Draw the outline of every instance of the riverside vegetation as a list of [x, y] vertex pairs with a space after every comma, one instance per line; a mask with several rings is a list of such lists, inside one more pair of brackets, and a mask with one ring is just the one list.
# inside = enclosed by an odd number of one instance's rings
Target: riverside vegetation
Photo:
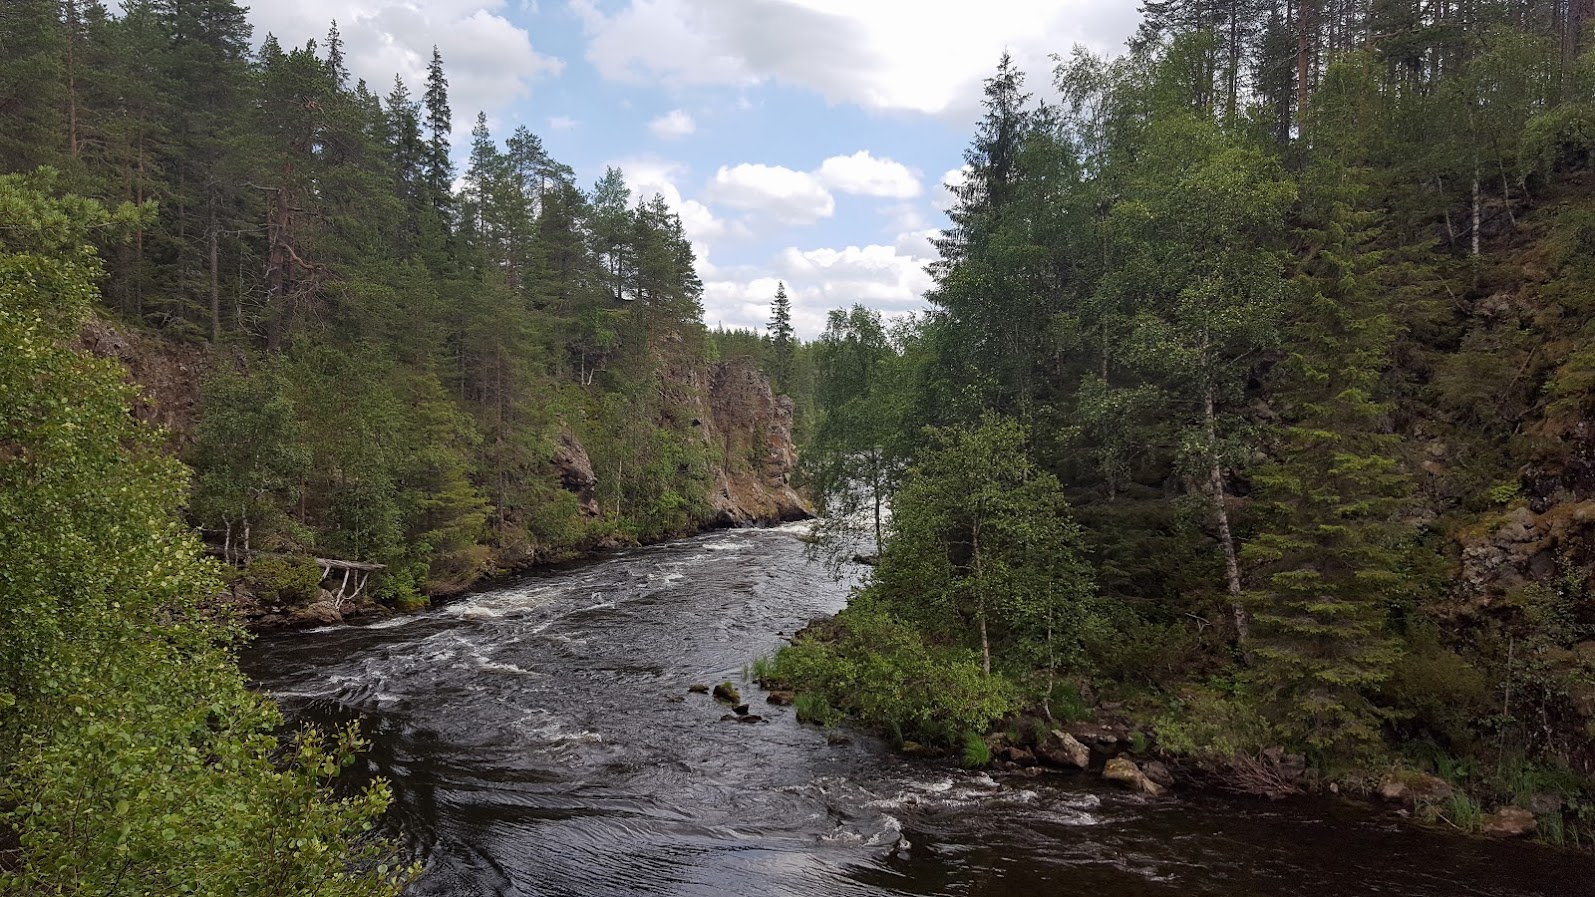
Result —
[[[322, 44], [251, 46], [243, 10], [230, 0], [129, 0], [117, 17], [93, 0], [10, 0], [0, 12], [0, 520], [0, 888], [13, 893], [394, 894], [414, 872], [375, 828], [389, 792], [337, 780], [361, 746], [356, 732], [289, 732], [237, 672], [224, 583], [288, 605], [318, 593], [314, 554], [383, 565], [373, 595], [406, 608], [495, 570], [607, 544], [663, 539], [716, 521], [722, 481], [766, 463], [765, 436], [706, 438], [703, 396], [721, 363], [752, 358], [793, 398], [814, 495], [883, 539], [880, 567], [826, 639], [804, 639], [764, 669], [797, 685], [804, 718], [833, 722], [843, 710], [906, 739], [947, 743], [985, 762], [984, 733], [1028, 707], [1055, 721], [1118, 705], [1166, 752], [1221, 770], [1305, 753], [1319, 781], [1416, 781], [1427, 770], [1464, 787], [1435, 810], [1464, 825], [1501, 802], [1532, 806], [1550, 836], [1589, 843], [1595, 643], [1589, 597], [1591, 310], [1595, 61], [1585, 54], [1585, 23], [1568, 3], [1147, 3], [1148, 24], [1128, 56], [1059, 60], [1060, 106], [1032, 104], [1010, 63], [998, 70], [941, 251], [931, 314], [889, 329], [868, 309], [837, 310], [818, 344], [798, 346], [780, 293], [770, 334], [706, 332], [690, 245], [662, 199], [634, 200], [618, 170], [584, 191], [529, 131], [496, 143], [479, 117], [465, 171], [453, 169], [447, 75], [435, 55], [425, 86], [351, 84], [335, 26]], [[145, 345], [203, 381], [199, 394], [147, 408], [115, 362], [76, 349], [109, 341]], [[128, 416], [189, 415], [166, 435]], [[231, 564], [201, 560], [202, 538]]]
[[[394, 894], [414, 872], [374, 827], [390, 798], [383, 782], [356, 789], [338, 776], [362, 747], [355, 731], [283, 733], [275, 707], [249, 691], [233, 660], [241, 598], [288, 613], [328, 613], [317, 557], [347, 560], [374, 574], [361, 598], [408, 610], [493, 573], [600, 547], [658, 540], [716, 525], [805, 514], [787, 483], [793, 408], [773, 399], [759, 365], [801, 396], [807, 356], [786, 327], [773, 335], [705, 330], [693, 255], [678, 218], [660, 197], [634, 197], [617, 169], [587, 190], [524, 128], [496, 143], [479, 115], [464, 172], [451, 162], [448, 80], [438, 55], [415, 93], [398, 79], [383, 97], [348, 76], [335, 24], [324, 43], [285, 47], [269, 35], [254, 52], [244, 9], [230, 0], [129, 0], [117, 16], [93, 0], [8, 0], [0, 10], [0, 568], [8, 608], [0, 622], [0, 892], [29, 894]], [[124, 361], [147, 393], [127, 386]]]
[[814, 350], [817, 418], [805, 454], [812, 484], [842, 538], [881, 537], [879, 565], [845, 611], [760, 666], [763, 677], [796, 688], [811, 720], [845, 712], [905, 742], [942, 745], [976, 763], [990, 759], [985, 734], [1026, 741], [1095, 714], [1128, 726], [1139, 746], [1234, 784], [1278, 792], [1315, 786], [1385, 793], [1462, 829], [1496, 818], [1586, 847], [1595, 835], [1595, 538], [1591, 468], [1595, 82], [1588, 23], [1572, 5], [1499, 3], [1194, 3], [1146, 2], [1146, 22], [1128, 54], [1111, 59], [1080, 52], [1056, 58], [1056, 104], [1033, 102], [1009, 59], [985, 84], [985, 109], [942, 240], [929, 313], [891, 327], [865, 307], [836, 310]]

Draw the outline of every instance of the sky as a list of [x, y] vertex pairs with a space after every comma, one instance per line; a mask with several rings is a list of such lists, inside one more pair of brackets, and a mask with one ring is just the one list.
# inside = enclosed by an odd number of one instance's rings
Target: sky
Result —
[[696, 251], [708, 326], [763, 328], [779, 280], [792, 298], [794, 326], [805, 339], [819, 335], [829, 309], [861, 303], [894, 317], [924, 307], [932, 238], [946, 222], [944, 211], [980, 113], [981, 85], [1006, 50], [1028, 74], [1028, 89], [1045, 96], [1052, 66], [1049, 56], [1081, 46], [1096, 53], [1115, 53], [1136, 28], [1139, 0], [257, 0], [250, 14], [259, 41], [270, 31], [286, 46], [322, 38], [336, 19], [351, 71], [384, 96], [399, 74], [419, 96], [434, 44], [443, 56], [454, 116], [456, 160], [462, 160], [479, 110], [499, 141], [523, 124], [589, 188], [610, 165], [621, 168], [637, 199], [660, 193], [680, 215]]

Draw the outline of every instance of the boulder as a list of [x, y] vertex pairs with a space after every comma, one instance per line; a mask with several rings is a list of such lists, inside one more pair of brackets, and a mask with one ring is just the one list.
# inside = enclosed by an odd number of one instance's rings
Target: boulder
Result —
[[1119, 724], [1099, 723], [1077, 723], [1068, 727], [1067, 733], [1080, 743], [1103, 754], [1116, 752], [1121, 744], [1126, 744], [1131, 740], [1128, 727]]
[[739, 716], [746, 716], [750, 715], [750, 706], [746, 703], [740, 703], [733, 707], [733, 712]]
[[295, 621], [308, 624], [335, 624], [343, 621], [343, 615], [334, 603], [330, 601], [318, 601], [302, 608], [295, 609], [292, 613], [292, 617]]
[[747, 714], [735, 717], [737, 722], [750, 724], [763, 722], [764, 718], [762, 716], [754, 714]]
[[1166, 765], [1160, 761], [1152, 760], [1141, 764], [1141, 770], [1147, 778], [1164, 788], [1172, 788], [1175, 783], [1174, 777]]
[[795, 701], [795, 693], [788, 691], [772, 691], [767, 698], [767, 703], [772, 705], [783, 706], [790, 706]]
[[1453, 793], [1452, 787], [1445, 781], [1427, 773], [1412, 771], [1400, 771], [1388, 775], [1382, 780], [1378, 790], [1379, 796], [1387, 801], [1411, 806], [1436, 803], [1449, 799]]
[[1035, 756], [1048, 765], [1059, 767], [1088, 768], [1090, 760], [1090, 750], [1071, 734], [1058, 730], [1053, 730], [1049, 735], [1035, 750]]
[[1022, 747], [1009, 745], [999, 749], [998, 754], [1005, 760], [1011, 763], [1022, 766], [1034, 766], [1038, 758], [1032, 751]]
[[705, 684], [694, 684], [688, 687], [688, 692], [695, 694], [708, 694], [710, 691], [710, 687]]
[[1155, 796], [1161, 795], [1164, 789], [1142, 772], [1132, 760], [1121, 756], [1109, 760], [1104, 769], [1104, 778], [1108, 780], [1140, 792]]
[[1551, 792], [1544, 792], [1533, 795], [1529, 803], [1529, 809], [1537, 815], [1545, 815], [1561, 812], [1566, 804], [1562, 795]]
[[589, 518], [601, 516], [601, 510], [596, 498], [597, 479], [588, 453], [574, 433], [567, 429], [559, 434], [551, 461], [558, 474], [562, 488], [576, 496], [582, 515]]
[[1537, 819], [1531, 811], [1520, 807], [1510, 806], [1499, 809], [1500, 810], [1483, 818], [1481, 825], [1481, 833], [1489, 836], [1503, 838], [1521, 837], [1534, 833], [1537, 829]]
[[739, 693], [735, 687], [728, 680], [713, 687], [713, 696], [716, 700], [726, 704], [735, 705], [743, 703]]

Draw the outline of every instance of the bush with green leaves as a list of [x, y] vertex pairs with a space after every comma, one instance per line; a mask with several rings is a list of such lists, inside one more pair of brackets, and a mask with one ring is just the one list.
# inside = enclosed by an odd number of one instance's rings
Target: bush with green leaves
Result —
[[260, 556], [253, 559], [245, 571], [245, 579], [251, 591], [261, 602], [291, 605], [300, 605], [312, 602], [320, 595], [322, 572], [314, 559], [306, 557]]
[[840, 614], [835, 639], [804, 638], [778, 652], [772, 673], [795, 688], [813, 720], [826, 723], [829, 707], [846, 714], [865, 725], [902, 739], [911, 739], [961, 747], [966, 732], [987, 732], [994, 722], [1019, 707], [1019, 690], [1003, 675], [984, 675], [978, 653], [965, 648], [929, 644], [913, 626], [873, 609], [853, 608]]
[[198, 541], [177, 515], [187, 493], [188, 470], [163, 452], [161, 435], [128, 413], [134, 394], [118, 364], [69, 349], [95, 298], [100, 266], [91, 243], [144, 221], [148, 211], [126, 206], [111, 213], [92, 201], [55, 196], [52, 174], [0, 176], [0, 584], [8, 602], [0, 633], [0, 839], [15, 845], [0, 867], [0, 893], [66, 895], [397, 895], [413, 872], [372, 828], [390, 800], [385, 786], [375, 782], [354, 796], [338, 797], [330, 786], [361, 744], [351, 731], [329, 737], [305, 730], [285, 753], [274, 733], [282, 719], [271, 704], [248, 690], [230, 652], [241, 634], [201, 615], [198, 602], [221, 589], [220, 567], [202, 557]]

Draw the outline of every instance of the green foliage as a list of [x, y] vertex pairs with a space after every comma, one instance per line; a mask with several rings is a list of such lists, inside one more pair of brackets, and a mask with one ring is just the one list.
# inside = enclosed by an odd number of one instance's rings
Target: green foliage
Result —
[[233, 895], [316, 892], [349, 895], [397, 894], [415, 871], [397, 861], [396, 845], [370, 832], [390, 799], [382, 782], [343, 798], [332, 793], [332, 779], [361, 745], [350, 731], [329, 738], [307, 730], [285, 754], [273, 733], [282, 721], [270, 703], [248, 691], [228, 649], [240, 634], [199, 614], [199, 602], [221, 589], [218, 566], [201, 559], [198, 542], [176, 516], [187, 489], [188, 471], [160, 450], [160, 435], [128, 413], [133, 394], [119, 366], [67, 348], [97, 297], [93, 282], [102, 273], [89, 240], [142, 217], [127, 207], [114, 214], [84, 199], [51, 197], [49, 177], [0, 176], [0, 482], [0, 579], [6, 584], [7, 612], [0, 631], [0, 800], [10, 852], [0, 876], [0, 891], [23, 894], [178, 893]]
[[313, 602], [319, 595], [322, 572], [313, 559], [305, 557], [275, 556], [259, 556], [252, 560], [244, 572], [244, 578], [250, 589], [261, 601], [276, 604], [299, 605]]
[[826, 728], [834, 727], [842, 721], [843, 715], [831, 706], [828, 700], [822, 695], [803, 693], [796, 696], [793, 703], [794, 710], [797, 720], [801, 723], [817, 725]]
[[986, 732], [994, 721], [1016, 709], [1017, 689], [1004, 677], [983, 675], [978, 654], [965, 649], [929, 644], [915, 629], [878, 611], [852, 608], [839, 617], [840, 631], [835, 641], [804, 639], [782, 649], [776, 656], [775, 672], [781, 680], [792, 684], [804, 702], [803, 718], [824, 724], [835, 721], [826, 710], [833, 707], [868, 726], [904, 739], [915, 739], [959, 747], [966, 732]]
[[1482, 826], [1484, 811], [1473, 798], [1463, 792], [1455, 792], [1448, 798], [1443, 807], [1433, 810], [1437, 815], [1464, 832], [1476, 832]]
[[908, 473], [894, 500], [890, 534], [872, 584], [859, 600], [910, 622], [934, 638], [950, 640], [980, 652], [985, 671], [1006, 663], [1022, 671], [1041, 666], [1050, 669], [1078, 668], [1084, 660], [1083, 640], [1096, 623], [1090, 573], [1079, 555], [1079, 529], [1070, 518], [1057, 479], [1036, 469], [1026, 456], [1026, 430], [1013, 421], [990, 416], [976, 428], [933, 432], [933, 447]]
[[993, 759], [990, 746], [981, 734], [974, 732], [965, 733], [962, 749], [962, 763], [964, 767], [974, 769], [989, 767]]
[[1167, 711], [1155, 718], [1153, 729], [1160, 748], [1173, 754], [1222, 764], [1238, 756], [1254, 756], [1277, 740], [1277, 735], [1273, 727], [1258, 711], [1251, 701], [1237, 691], [1233, 683], [1216, 682], [1206, 686], [1196, 686], [1183, 690], [1171, 701]]

